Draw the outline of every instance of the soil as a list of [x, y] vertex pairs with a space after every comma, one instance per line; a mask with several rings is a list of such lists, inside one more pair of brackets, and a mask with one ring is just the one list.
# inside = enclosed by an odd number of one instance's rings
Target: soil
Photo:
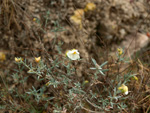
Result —
[[[35, 57], [41, 56], [43, 60], [51, 59], [55, 59], [55, 56], [58, 55], [64, 57], [66, 51], [74, 48], [79, 50], [81, 57], [86, 62], [91, 62], [91, 58], [94, 58], [99, 64], [108, 59], [103, 57], [103, 55], [109, 53], [109, 55], [115, 58], [116, 50], [119, 46], [126, 50], [130, 45], [130, 56], [134, 55], [134, 53], [144, 48], [149, 48], [149, 35], [147, 35], [150, 31], [150, 6], [150, 1], [146, 0], [17, 0], [14, 2], [8, 0], [8, 4], [0, 0], [0, 52], [6, 53], [6, 60], [0, 63], [0, 73], [3, 77], [8, 76], [13, 73], [16, 66], [14, 59], [16, 57], [21, 57], [28, 60], [32, 62]], [[86, 12], [82, 21], [83, 28], [81, 29], [76, 25], [70, 21], [70, 17], [74, 14], [75, 9], [83, 9], [88, 2], [92, 2], [96, 4], [96, 9], [92, 11]], [[77, 76], [81, 77], [85, 74], [82, 70], [86, 70], [87, 66], [79, 63]], [[61, 49], [63, 53], [59, 54], [59, 49]], [[135, 43], [139, 45], [135, 48]], [[61, 46], [61, 48], [58, 47]]]
[[[149, 22], [150, 21], [148, 13], [149, 13], [149, 6], [148, 8], [149, 1], [140, 0], [138, 1], [133, 0], [133, 1], [128, 0], [124, 1], [112, 0], [105, 1], [101, 0], [97, 0], [91, 1], [96, 4], [96, 9], [93, 11], [87, 12], [82, 23], [84, 28], [82, 30], [77, 27], [79, 27], [70, 22], [69, 18], [72, 16], [75, 10], [78, 9], [84, 8], [86, 4], [90, 2], [89, 0], [76, 0], [78, 1], [69, 0], [65, 1], [43, 0], [35, 1], [37, 0], [30, 0], [28, 1], [19, 1], [15, 4], [14, 8], [14, 12], [12, 17], [13, 18], [9, 19], [9, 14], [1, 14], [1, 28], [0, 32], [1, 38], [0, 47], [1, 45], [1, 51], [5, 52], [7, 56], [7, 61], [3, 62], [7, 67], [8, 63], [10, 69], [13, 64], [14, 57], [21, 56], [28, 59], [32, 58], [36, 56], [42, 55], [43, 49], [43, 45], [48, 52], [56, 50], [56, 46], [51, 43], [59, 42], [59, 41], [63, 42], [62, 49], [64, 53], [67, 49], [77, 48], [81, 53], [82, 58], [86, 58], [88, 60], [94, 56], [99, 57], [99, 52], [104, 45], [109, 47], [110, 51], [117, 51], [115, 46], [119, 47], [124, 40], [126, 40], [127, 35], [133, 34], [139, 32], [144, 35], [150, 31]], [[62, 31], [57, 33], [53, 32], [56, 23], [62, 27]], [[36, 18], [36, 21], [33, 21], [33, 18]]]

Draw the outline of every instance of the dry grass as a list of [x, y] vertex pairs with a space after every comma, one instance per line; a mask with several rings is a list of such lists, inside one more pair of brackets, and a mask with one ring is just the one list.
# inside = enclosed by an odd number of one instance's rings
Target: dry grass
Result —
[[[41, 113], [48, 112], [54, 112], [54, 110], [59, 110], [63, 113], [70, 112], [98, 112], [102, 111], [107, 112], [106, 109], [111, 112], [142, 113], [140, 112], [149, 113], [150, 109], [150, 104], [149, 106], [150, 98], [150, 84], [149, 80], [150, 72], [149, 67], [150, 59], [149, 55], [148, 50], [135, 57], [135, 56], [130, 57], [127, 63], [123, 61], [119, 61], [118, 57], [113, 58], [108, 55], [109, 51], [105, 52], [110, 48], [104, 43], [104, 49], [100, 50], [102, 54], [103, 58], [101, 58], [97, 64], [102, 63], [107, 60], [108, 64], [104, 66], [104, 69], [109, 69], [109, 71], [105, 73], [107, 76], [102, 76], [101, 74], [97, 74], [97, 79], [95, 76], [96, 72], [89, 69], [89, 68], [94, 66], [92, 61], [84, 60], [70, 63], [63, 54], [63, 51], [53, 50], [54, 46], [52, 47], [49, 53], [46, 49], [40, 36], [42, 37], [44, 33], [38, 29], [31, 29], [27, 31], [34, 37], [34, 39], [41, 44], [41, 49], [35, 49], [31, 47], [24, 48], [18, 47], [22, 50], [16, 51], [16, 53], [20, 54], [20, 51], [25, 51], [23, 50], [31, 51], [30, 56], [37, 56], [33, 54], [36, 50], [43, 57], [42, 62], [40, 66], [45, 64], [47, 66], [44, 70], [40, 70], [42, 76], [41, 80], [37, 79], [38, 73], [30, 74], [28, 72], [28, 67], [24, 64], [18, 64], [18, 68], [14, 63], [13, 68], [18, 70], [16, 75], [14, 70], [9, 72], [8, 74], [13, 76], [4, 75], [3, 70], [1, 74], [0, 85], [2, 88], [0, 94], [0, 104], [1, 104], [0, 108], [6, 111], [15, 112], [37, 112]], [[23, 18], [28, 15], [26, 11], [24, 6], [20, 5], [24, 2], [21, 0], [2, 0], [1, 3], [1, 11], [0, 24], [3, 35], [8, 33], [8, 31], [19, 32], [24, 28], [26, 23], [24, 23]], [[110, 94], [114, 97], [114, 88], [118, 87], [119, 82], [123, 83], [127, 78], [125, 77], [130, 77], [129, 75], [133, 75], [134, 73], [138, 77], [138, 81], [132, 80], [131, 77], [128, 82], [129, 93], [128, 97], [122, 94], [117, 94], [117, 96], [121, 96], [123, 98], [109, 98]], [[55, 85], [51, 85], [49, 88], [44, 85], [53, 78], [55, 80], [60, 83], [64, 78], [59, 75], [64, 75], [68, 77], [67, 79], [72, 80], [67, 84], [62, 83], [55, 87]], [[78, 84], [73, 84], [79, 82], [81, 85], [82, 91], [76, 94], [74, 93], [70, 94], [70, 89], [77, 88]], [[39, 67], [32, 59], [28, 59], [27, 55], [27, 64], [32, 63], [34, 67], [32, 71], [37, 69]], [[51, 45], [57, 45], [58, 49], [62, 49], [60, 46], [60, 40], [54, 40], [50, 42]], [[106, 101], [111, 102], [104, 108], [99, 108], [103, 102], [101, 101], [101, 97]], [[25, 93], [30, 91], [33, 87], [34, 85], [36, 90], [33, 94]], [[82, 85], [86, 79], [90, 82], [86, 85]], [[126, 104], [128, 107], [121, 109], [123, 105], [121, 104]], [[51, 74], [52, 78], [48, 78], [46, 74]], [[11, 37], [15, 38], [15, 34], [11, 33]], [[114, 108], [110, 108], [112, 103], [114, 103]], [[71, 70], [71, 77], [67, 73]], [[75, 76], [79, 74], [83, 75], [81, 77]], [[72, 71], [71, 69], [75, 69], [80, 71]], [[79, 65], [84, 66], [80, 69]], [[96, 48], [94, 49], [97, 56]], [[44, 90], [43, 94], [41, 95], [42, 90]], [[93, 94], [97, 95], [93, 98], [91, 97], [95, 95]], [[47, 97], [55, 97], [50, 99]], [[63, 66], [65, 65], [69, 65], [68, 67]], [[81, 94], [83, 90], [85, 93]], [[50, 70], [52, 67], [55, 69]], [[38, 101], [35, 99], [40, 98]], [[97, 59], [99, 58], [100, 57], [96, 56]], [[10, 70], [6, 68], [5, 70]], [[90, 95], [90, 90], [92, 92]], [[21, 68], [24, 66], [24, 69]]]

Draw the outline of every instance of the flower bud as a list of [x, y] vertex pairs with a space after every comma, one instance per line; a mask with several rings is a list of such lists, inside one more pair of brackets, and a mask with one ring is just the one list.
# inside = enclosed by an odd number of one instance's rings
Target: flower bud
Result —
[[40, 62], [41, 58], [42, 57], [35, 57], [35, 62], [38, 63]]

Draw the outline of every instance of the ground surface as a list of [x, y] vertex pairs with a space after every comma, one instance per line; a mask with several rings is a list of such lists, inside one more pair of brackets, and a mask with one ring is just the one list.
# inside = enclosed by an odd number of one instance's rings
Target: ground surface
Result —
[[[21, 57], [29, 61], [33, 61], [34, 57], [40, 56], [44, 59], [49, 59], [49, 57], [54, 60], [56, 55], [65, 56], [66, 51], [74, 48], [78, 49], [80, 53], [82, 58], [87, 62], [91, 60], [91, 57], [95, 58], [99, 62], [104, 61], [108, 58], [103, 58], [103, 54], [107, 53], [109, 50], [109, 55], [115, 55], [116, 51], [116, 48], [121, 47], [126, 50], [130, 45], [129, 51], [131, 56], [132, 55], [139, 50], [143, 49], [144, 47], [149, 51], [149, 41], [148, 34], [150, 31], [150, 7], [149, 9], [150, 2], [145, 0], [92, 0], [93, 1], [87, 0], [20, 0], [13, 2], [9, 1], [9, 3], [1, 1], [0, 7], [2, 8], [0, 15], [0, 52], [6, 53], [6, 60], [0, 63], [0, 73], [3, 77], [8, 76], [14, 72], [14, 67], [17, 65], [13, 62], [15, 57]], [[83, 9], [88, 2], [92, 2], [96, 4], [96, 9], [85, 13], [82, 23], [83, 28], [80, 30], [79, 26], [70, 21], [70, 17], [74, 14], [75, 9]], [[80, 77], [85, 76], [84, 70], [88, 69], [86, 65], [79, 64], [78, 69], [78, 76]], [[61, 45], [62, 54], [59, 54], [58, 49], [60, 49], [58, 45]], [[131, 42], [134, 40], [133, 44]]]

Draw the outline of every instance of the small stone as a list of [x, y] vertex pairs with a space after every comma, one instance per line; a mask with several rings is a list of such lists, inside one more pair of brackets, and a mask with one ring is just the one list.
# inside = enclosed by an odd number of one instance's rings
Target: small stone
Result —
[[120, 29], [120, 31], [119, 31], [121, 36], [119, 37], [122, 38], [126, 35], [126, 33], [125, 29]]
[[35, 9], [34, 12], [37, 13], [41, 10], [38, 9]]
[[136, 52], [147, 46], [150, 41], [147, 35], [140, 33], [136, 33], [129, 35], [125, 38], [126, 40], [122, 42], [121, 47], [123, 47], [125, 51], [127, 48], [127, 54], [125, 55], [130, 56], [131, 56]]

